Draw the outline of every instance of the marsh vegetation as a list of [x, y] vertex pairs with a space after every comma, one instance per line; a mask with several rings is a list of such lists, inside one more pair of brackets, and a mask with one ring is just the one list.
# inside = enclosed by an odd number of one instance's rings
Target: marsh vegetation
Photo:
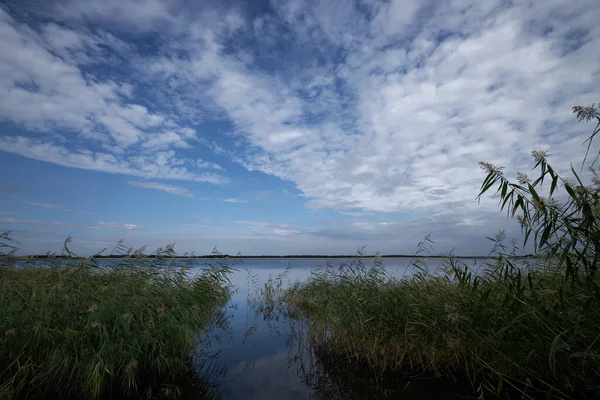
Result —
[[[200, 273], [191, 277], [185, 264], [174, 262], [161, 262], [159, 257], [150, 261], [139, 251], [131, 261], [99, 265], [93, 258], [82, 262], [66, 259], [33, 263], [13, 262], [8, 258], [0, 261], [0, 308], [0, 398], [54, 398], [101, 399], [118, 397], [143, 398], [175, 398], [180, 392], [180, 383], [186, 383], [193, 374], [191, 361], [193, 348], [198, 349], [199, 333], [223, 321], [223, 308], [230, 295], [227, 276], [231, 269], [229, 265], [222, 263], [206, 264]], [[5, 233], [2, 237], [5, 249], [15, 245]], [[158, 250], [158, 255], [174, 253], [173, 247]], [[67, 240], [64, 253], [70, 254]], [[116, 250], [123, 250], [120, 242]]]

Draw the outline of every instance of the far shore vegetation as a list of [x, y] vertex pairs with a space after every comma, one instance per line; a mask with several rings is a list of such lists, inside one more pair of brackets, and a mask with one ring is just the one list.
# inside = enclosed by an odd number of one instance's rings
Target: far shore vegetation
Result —
[[[237, 259], [241, 260], [246, 259], [351, 259], [357, 256], [355, 254], [351, 255], [236, 255], [221, 254], [217, 255], [187, 256], [174, 256], [166, 257], [154, 255], [149, 255], [145, 258], [152, 259], [158, 258], [165, 259], [197, 260], [212, 259]], [[384, 258], [425, 259], [444, 259], [449, 256], [443, 254], [433, 255], [416, 255], [398, 254], [382, 255], [377, 254], [373, 255], [365, 255], [361, 258]], [[11, 259], [18, 260], [29, 260], [33, 259], [40, 260], [63, 259], [76, 260], [82, 261], [88, 257], [71, 257], [59, 255], [28, 255], [26, 256], [10, 256]], [[125, 255], [95, 255], [93, 259], [136, 259], [136, 257]], [[532, 254], [524, 255], [512, 255], [506, 256], [512, 258], [528, 258], [541, 257], [543, 256]], [[467, 259], [481, 259], [488, 256], [479, 256], [468, 255], [464, 256], [456, 256], [456, 258]]]

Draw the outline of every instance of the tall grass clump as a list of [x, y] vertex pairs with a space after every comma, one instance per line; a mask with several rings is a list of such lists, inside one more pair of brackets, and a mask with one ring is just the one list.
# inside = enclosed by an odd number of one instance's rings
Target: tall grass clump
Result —
[[[189, 267], [163, 257], [175, 254], [172, 245], [157, 250], [151, 260], [141, 250], [127, 252], [128, 257], [108, 262], [93, 259], [75, 260], [66, 240], [62, 259], [31, 262], [22, 262], [6, 256], [0, 260], [0, 398], [72, 398], [83, 399], [176, 397], [179, 392], [179, 384], [192, 376], [192, 349], [197, 343], [199, 332], [218, 322], [230, 293], [227, 275], [231, 269], [227, 264], [207, 265], [195, 276], [191, 276]], [[5, 249], [13, 250], [15, 244], [6, 233], [2, 237]], [[121, 241], [114, 250], [118, 252], [125, 249]]]
[[[367, 366], [366, 371], [381, 379], [391, 373], [398, 377], [435, 377], [467, 381], [473, 391], [484, 397], [509, 397], [600, 398], [600, 280], [597, 273], [600, 260], [600, 178], [593, 161], [588, 168], [592, 185], [585, 185], [579, 173], [572, 167], [573, 180], [560, 176], [548, 161], [549, 155], [544, 151], [535, 149], [532, 153], [539, 176], [533, 180], [519, 172], [516, 184], [505, 177], [501, 168], [486, 162], [479, 163], [487, 173], [481, 188], [479, 198], [495, 188], [500, 202], [500, 208], [517, 217], [523, 229], [525, 244], [532, 243], [540, 257], [537, 262], [527, 263], [504, 254], [503, 234], [496, 235], [493, 255], [475, 270], [451, 255], [444, 260], [441, 272], [434, 274], [416, 261], [416, 273], [402, 278], [389, 277], [380, 261], [369, 267], [360, 261], [338, 268], [329, 267], [315, 272], [309, 281], [296, 284], [273, 295], [273, 286], [269, 297], [286, 315], [308, 322], [313, 345], [330, 356], [336, 354], [346, 360]], [[593, 106], [573, 108], [580, 120], [597, 120], [598, 124], [588, 140], [587, 157], [592, 140], [600, 129], [600, 118]], [[433, 242], [427, 237], [419, 246], [419, 252], [426, 250]]]

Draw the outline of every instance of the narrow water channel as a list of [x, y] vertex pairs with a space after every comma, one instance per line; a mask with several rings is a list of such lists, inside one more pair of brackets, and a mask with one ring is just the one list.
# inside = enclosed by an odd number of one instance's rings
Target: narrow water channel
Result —
[[[227, 313], [223, 326], [213, 329], [204, 340], [201, 348], [197, 349], [198, 356], [195, 362], [195, 369], [204, 382], [202, 393], [191, 391], [185, 395], [186, 400], [202, 398], [232, 400], [270, 399], [287, 400], [314, 399], [380, 399], [391, 398], [437, 399], [466, 398], [471, 394], [466, 382], [446, 382], [421, 376], [400, 378], [391, 376], [377, 379], [361, 366], [347, 363], [345, 358], [315, 347], [307, 339], [305, 327], [278, 314], [265, 315], [257, 309], [255, 301], [256, 290], [262, 288], [269, 278], [274, 278], [285, 272], [285, 276], [281, 281], [284, 287], [295, 281], [306, 281], [315, 265], [325, 265], [328, 260], [296, 259], [292, 260], [244, 260], [230, 278], [236, 290], [227, 307]], [[411, 272], [409, 261], [404, 259], [385, 260], [386, 269], [397, 277]], [[434, 259], [429, 268], [437, 268], [439, 261]], [[333, 265], [340, 264], [341, 260], [329, 260]]]

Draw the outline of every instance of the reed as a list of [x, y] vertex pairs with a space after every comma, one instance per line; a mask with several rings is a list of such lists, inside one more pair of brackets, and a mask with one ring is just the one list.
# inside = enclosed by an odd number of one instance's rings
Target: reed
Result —
[[591, 399], [600, 394], [600, 344], [597, 339], [600, 328], [600, 307], [595, 292], [580, 286], [565, 285], [563, 276], [550, 272], [532, 270], [526, 272], [508, 260], [487, 267], [477, 275], [465, 273], [465, 265], [453, 259], [451, 268], [438, 277], [422, 271], [403, 279], [373, 275], [373, 267], [356, 268], [352, 272], [331, 268], [316, 273], [307, 283], [294, 285], [282, 293], [280, 300], [289, 316], [309, 321], [310, 335], [318, 347], [359, 363], [367, 364], [370, 369], [383, 375], [392, 372], [399, 376], [433, 376], [446, 379], [469, 379], [474, 390], [489, 394], [503, 392], [511, 386], [524, 393], [543, 392], [563, 397], [588, 395]]
[[[156, 259], [148, 260], [140, 251], [131, 259], [98, 265], [93, 258], [82, 262], [68, 259], [31, 263], [14, 261], [7, 257], [0, 260], [0, 376], [0, 397], [7, 398], [163, 398], [177, 397], [180, 392], [179, 384], [192, 376], [192, 350], [198, 343], [198, 333], [221, 321], [223, 308], [230, 295], [227, 276], [231, 269], [225, 262], [206, 265], [195, 276], [191, 276], [189, 268], [179, 262]], [[3, 233], [2, 240], [9, 246], [15, 246], [8, 235]], [[174, 251], [171, 246], [159, 251], [159, 255]], [[68, 248], [69, 239], [64, 243], [68, 255]]]

